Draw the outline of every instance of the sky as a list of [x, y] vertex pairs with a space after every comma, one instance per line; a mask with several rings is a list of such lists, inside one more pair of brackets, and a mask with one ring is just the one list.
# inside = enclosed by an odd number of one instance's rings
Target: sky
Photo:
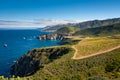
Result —
[[120, 0], [0, 0], [0, 28], [27, 28], [31, 27], [33, 28], [44, 27], [44, 26], [60, 24], [73, 23], [83, 22], [83, 21], [99, 19], [99, 20], [113, 18], [119, 18], [120, 16]]

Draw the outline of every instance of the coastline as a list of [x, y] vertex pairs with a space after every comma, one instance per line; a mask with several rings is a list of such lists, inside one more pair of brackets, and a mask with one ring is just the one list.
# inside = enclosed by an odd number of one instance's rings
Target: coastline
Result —
[[[29, 76], [35, 73], [38, 69], [42, 69], [44, 66], [45, 65], [46, 65], [57, 59], [58, 59], [64, 55], [68, 54], [69, 53], [74, 51], [72, 47], [70, 46], [73, 45], [77, 44], [80, 40], [76, 40], [69, 38], [65, 38], [65, 39], [60, 41], [58, 46], [55, 46], [45, 47], [32, 49], [26, 53], [26, 54], [19, 58], [17, 62], [13, 65], [12, 64], [12, 69], [11, 74], [17, 76], [23, 77], [25, 76]], [[24, 70], [25, 72], [24, 67], [26, 67], [27, 65], [27, 67], [26, 71], [28, 72], [24, 73]], [[30, 68], [34, 70], [33, 71], [29, 70], [27, 70], [28, 69]], [[31, 68], [30, 66], [32, 65], [36, 67]], [[38, 60], [39, 61], [34, 61], [34, 59]], [[38, 56], [42, 58], [36, 59], [39, 57]], [[21, 66], [23, 67], [22, 70], [21, 68], [20, 70]], [[41, 61], [43, 61], [42, 65], [41, 62]], [[32, 63], [34, 62], [34, 64], [30, 64]], [[29, 61], [29, 62], [26, 61], [30, 60]], [[36, 56], [37, 54], [37, 57], [34, 56]], [[39, 53], [40, 55], [38, 55]], [[24, 63], [25, 61], [25, 65]], [[21, 63], [22, 65], [20, 65]], [[39, 67], [38, 65], [39, 63]]]
[[[50, 41], [40, 41], [33, 37], [38, 35], [40, 34], [44, 34], [48, 32], [42, 32], [38, 30], [16, 30], [18, 31], [14, 30], [1, 30], [0, 33], [1, 34], [0, 36], [1, 38], [0, 43], [1, 41], [0, 45], [3, 45], [5, 43], [8, 45], [7, 48], [5, 48], [2, 46], [0, 46], [1, 55], [0, 58], [0, 63], [3, 65], [0, 65], [0, 75], [4, 75], [5, 77], [9, 77], [9, 70], [12, 68], [10, 68], [12, 64], [16, 63], [14, 62], [16, 61], [22, 56], [30, 50], [36, 48], [42, 47], [55, 46], [59, 45], [58, 43], [60, 42], [56, 40], [52, 41], [48, 40]], [[23, 40], [23, 35], [26, 38], [24, 39]], [[3, 33], [4, 35], [3, 37], [2, 35]], [[12, 36], [9, 36], [10, 35]]]

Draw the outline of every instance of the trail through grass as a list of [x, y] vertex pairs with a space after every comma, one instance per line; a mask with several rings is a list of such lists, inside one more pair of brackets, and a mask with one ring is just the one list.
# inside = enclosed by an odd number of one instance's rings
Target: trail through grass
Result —
[[119, 48], [120, 48], [120, 39], [116, 39], [104, 38], [91, 38], [89, 39], [85, 39], [82, 41], [78, 43], [80, 44], [74, 45], [71, 47], [75, 50], [74, 57], [73, 55], [72, 59], [81, 59], [86, 58], [97, 55], [112, 51], [113, 50]]

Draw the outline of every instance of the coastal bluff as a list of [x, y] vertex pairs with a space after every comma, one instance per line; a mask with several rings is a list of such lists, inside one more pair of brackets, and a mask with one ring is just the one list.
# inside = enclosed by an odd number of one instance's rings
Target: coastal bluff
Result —
[[34, 74], [37, 70], [42, 69], [46, 64], [50, 63], [55, 60], [68, 53], [71, 51], [71, 48], [63, 47], [52, 47], [48, 48], [42, 48], [34, 49], [30, 51], [28, 51], [28, 53], [24, 55], [19, 59], [18, 59], [14, 65], [13, 64], [11, 72], [10, 74], [13, 75], [22, 77], [27, 76]]

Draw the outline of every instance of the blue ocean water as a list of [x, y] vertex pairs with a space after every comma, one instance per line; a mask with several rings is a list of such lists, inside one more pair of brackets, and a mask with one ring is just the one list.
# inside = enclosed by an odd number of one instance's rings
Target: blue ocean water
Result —
[[[36, 39], [36, 35], [37, 36], [41, 34], [50, 34], [47, 32], [41, 32], [37, 30], [0, 30], [0, 75], [8, 76], [9, 74], [10, 69], [11, 67], [17, 59], [18, 59], [24, 54], [28, 52], [28, 50], [35, 48], [50, 46], [53, 46], [58, 45], [59, 41], [43, 41], [45, 40], [41, 41]], [[3, 47], [3, 44], [7, 44], [8, 45], [7, 47]]]

